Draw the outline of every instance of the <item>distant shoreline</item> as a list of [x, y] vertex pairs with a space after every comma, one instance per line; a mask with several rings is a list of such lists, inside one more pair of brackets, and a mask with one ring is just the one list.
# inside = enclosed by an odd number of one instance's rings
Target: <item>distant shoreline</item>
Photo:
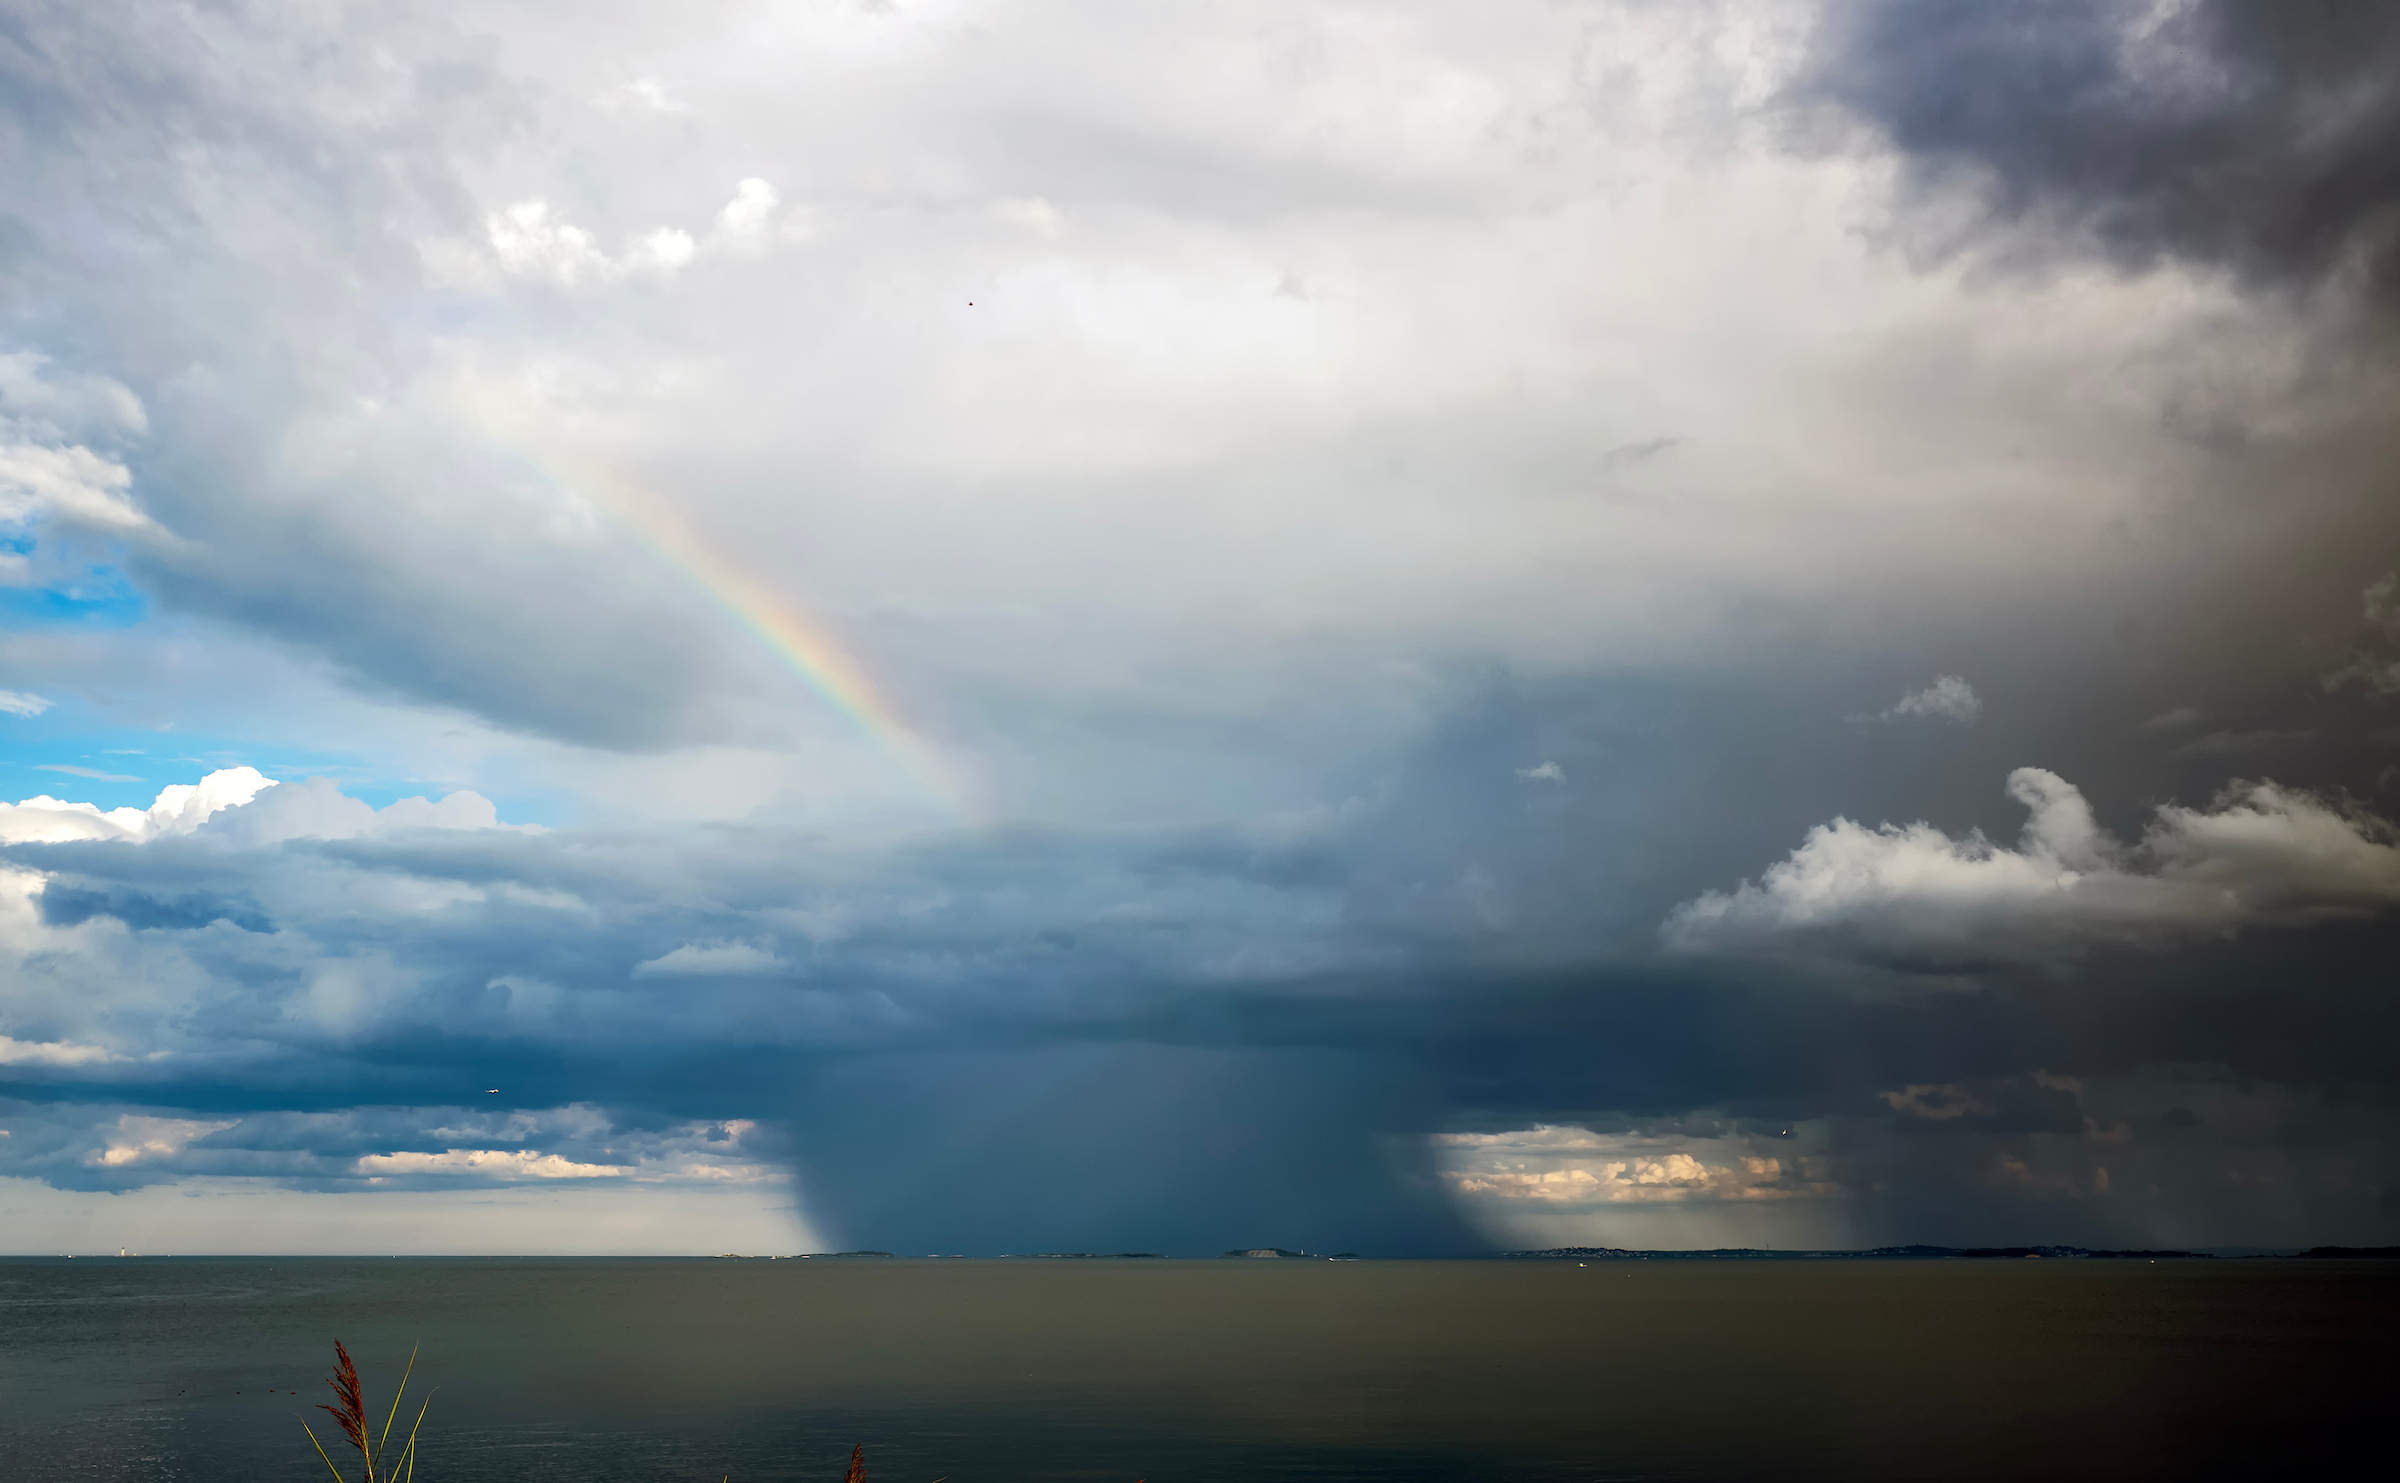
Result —
[[1850, 1250], [1781, 1250], [1766, 1248], [1734, 1248], [1699, 1250], [1641, 1250], [1610, 1248], [1558, 1248], [1500, 1253], [1503, 1260], [1853, 1260], [1979, 1260], [2002, 1259], [2112, 1260], [2383, 1259], [2400, 1259], [2400, 1247], [2360, 1247], [2320, 1246], [2303, 1250], [2255, 1251], [2232, 1257], [2219, 1252], [2176, 1249], [2095, 1249], [2067, 1246], [2018, 1246], [1962, 1248], [1921, 1244]]
[[2237, 1261], [2264, 1260], [2400, 1260], [2400, 1246], [2360, 1247], [2325, 1245], [2307, 1248], [2102, 1249], [2062, 1246], [1947, 1247], [1922, 1244], [1859, 1249], [1781, 1249], [1767, 1248], [1645, 1249], [1572, 1247], [1480, 1253], [1441, 1257], [1378, 1257], [1349, 1252], [1322, 1254], [1282, 1248], [1234, 1249], [1212, 1257], [1146, 1252], [1045, 1252], [908, 1255], [876, 1250], [787, 1254], [701, 1253], [666, 1254], [650, 1253], [609, 1254], [443, 1253], [398, 1255], [368, 1253], [0, 1253], [0, 1262], [52, 1262], [121, 1263], [153, 1261], [434, 1262], [866, 1262], [1205, 1262], [1248, 1261], [1334, 1263], [1367, 1261], [1488, 1262], [1762, 1261], [1795, 1262], [1996, 1260]]

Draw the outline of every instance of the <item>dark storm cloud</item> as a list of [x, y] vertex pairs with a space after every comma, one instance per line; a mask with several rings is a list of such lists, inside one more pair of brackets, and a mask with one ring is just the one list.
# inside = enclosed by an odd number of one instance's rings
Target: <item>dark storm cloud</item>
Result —
[[41, 894], [38, 906], [44, 926], [72, 927], [99, 915], [116, 919], [133, 929], [197, 929], [223, 919], [255, 933], [273, 930], [254, 903], [199, 892], [163, 897], [135, 891], [83, 890], [54, 879]]
[[[2086, 652], [2026, 613], [1986, 635], [1996, 668], [1971, 670], [2009, 736], [1980, 786], [2030, 765], [2083, 790], [2099, 813], [2098, 850], [2061, 854], [1961, 799], [1964, 767], [1905, 805], [1886, 792], [1845, 838], [1839, 810], [1755, 863], [1783, 873], [1740, 891], [1789, 890], [1790, 914], [1758, 944], [1760, 973], [1916, 977], [2006, 998], [2050, 1039], [2015, 1070], [1908, 1079], [1946, 1111], [1842, 1109], [1850, 1180], [1870, 1225], [1956, 1240], [1965, 1230], [2147, 1230], [2163, 1240], [2296, 1238], [2314, 1219], [2383, 1230], [2400, 1188], [2390, 1154], [2395, 1075], [2386, 1040], [2392, 715], [2374, 687], [2384, 646], [2375, 586], [2400, 550], [2383, 317], [2400, 277], [2400, 18], [2388, 6], [2212, 0], [2175, 4], [1837, 0], [1822, 11], [1809, 58], [1787, 94], [1848, 142], [1896, 162], [1900, 237], [1944, 256], [2039, 268], [2095, 259], [2132, 274], [2172, 267], [2222, 273], [2258, 301], [2296, 307], [2281, 348], [2229, 346], [2223, 368], [2290, 355], [2293, 379], [2200, 389], [2165, 420], [2213, 456], [2176, 495], [2183, 533], [2212, 532], [2099, 602]], [[2077, 1113], [2054, 1127], [2008, 1127], [2013, 1100], [2034, 1095]], [[1735, 894], [1694, 903], [1725, 930], [1767, 899]], [[2192, 868], [2217, 878], [2173, 909], [2170, 882]], [[2325, 915], [2306, 931], [2265, 925], [2293, 909]], [[1994, 878], [2040, 856], [2019, 894]], [[2141, 1189], [2187, 1192], [2136, 1214]], [[2317, 844], [2351, 862], [2326, 881]], [[2159, 702], [2143, 717], [2123, 707], [2145, 693]], [[2096, 911], [2049, 913], [2077, 894]], [[1701, 928], [1690, 907], [1669, 928]]]
[[1316, 1251], [1369, 1250], [1388, 1255], [1445, 1255], [1477, 1247], [1432, 1176], [1420, 1132], [1436, 1115], [1411, 1057], [1378, 1047], [1178, 1044], [1150, 1039], [862, 1057], [803, 1071], [791, 1110], [803, 1187], [820, 1193], [809, 1213], [832, 1229], [939, 1251], [1145, 1249], [1192, 1253], [1271, 1243]]
[[[2089, 1210], [2019, 1206], [2092, 1188], [2077, 1114], [2036, 1073], [2137, 1080], [2167, 1062], [2372, 1101], [2389, 1096], [2390, 1068], [2341, 1030], [2376, 986], [2368, 924], [2314, 957], [2305, 994], [2273, 970], [2310, 938], [2260, 931], [2237, 958], [2105, 954], [2074, 976], [1868, 970], [1811, 952], [1728, 960], [1658, 957], [1655, 930], [1671, 908], [1773, 856], [1771, 815], [1793, 830], [1846, 789], [1896, 813], [1922, 791], [1894, 759], [1931, 767], [1973, 733], [1881, 728], [1829, 795], [1781, 797], [1771, 760], [1801, 736], [1858, 737], [1838, 707], [1769, 721], [1762, 698], [1633, 679], [1601, 687], [1487, 674], [1461, 692], [1368, 804], [1300, 828], [1006, 831], [867, 850], [768, 826], [540, 833], [383, 827], [330, 839], [292, 832], [359, 827], [326, 787], [286, 785], [180, 839], [8, 848], [10, 861], [49, 873], [38, 912], [88, 935], [25, 960], [10, 1031], [21, 1043], [104, 1040], [97, 1001], [167, 1056], [4, 1068], [8, 1092], [67, 1120], [56, 1137], [14, 1150], [30, 1172], [105, 1188], [207, 1172], [343, 1184], [368, 1154], [413, 1153], [419, 1181], [466, 1177], [440, 1161], [492, 1137], [431, 1137], [461, 1099], [499, 1085], [505, 1109], [592, 1107], [601, 1133], [535, 1129], [506, 1147], [612, 1169], [607, 1129], [766, 1118], [827, 1238], [910, 1250], [1203, 1249], [1258, 1243], [1422, 1253], [1471, 1249], [1425, 1135], [1565, 1122], [1656, 1130], [1704, 1112], [1760, 1138], [1809, 1118], [1839, 1125], [1825, 1166], [1865, 1189], [1887, 1162], [1918, 1182], [1877, 1197], [1874, 1238], [1965, 1232], [1953, 1183], [1982, 1191], [1971, 1207], [2026, 1238], [2100, 1232]], [[1941, 1086], [1980, 1088], [1957, 1119], [1895, 1112], [1885, 1094]], [[121, 1113], [175, 1124], [137, 1139], [109, 1120]], [[117, 1145], [137, 1150], [117, 1166], [77, 1162]]]
[[[1701, 1101], [1808, 1099], [1829, 1068], [1774, 1063], [1794, 1016], [1709, 987], [1705, 974], [1606, 963], [1705, 876], [1656, 856], [1628, 870], [1619, 829], [1704, 786], [1682, 719], [1711, 702], [1644, 681], [1600, 691], [1482, 678], [1366, 805], [1299, 826], [1095, 831], [1016, 829], [869, 852], [767, 827], [521, 835], [488, 830], [388, 830], [333, 840], [290, 833], [356, 825], [321, 786], [286, 785], [186, 836], [123, 849], [13, 846], [83, 942], [26, 961], [9, 1030], [22, 1042], [85, 1043], [105, 1030], [83, 1014], [96, 992], [126, 1021], [157, 1022], [164, 1058], [6, 1068], [11, 1092], [43, 1107], [140, 1105], [174, 1124], [238, 1123], [111, 1166], [78, 1163], [113, 1135], [74, 1121], [36, 1173], [111, 1186], [211, 1172], [337, 1179], [373, 1139], [437, 1154], [452, 1145], [395, 1122], [294, 1124], [322, 1150], [277, 1145], [260, 1116], [333, 1117], [364, 1102], [423, 1108], [496, 1084], [512, 1108], [595, 1103], [613, 1120], [768, 1118], [787, 1124], [809, 1214], [842, 1239], [909, 1249], [1218, 1249], [1240, 1243], [1439, 1253], [1474, 1246], [1428, 1169], [1423, 1135], [1459, 1121]], [[200, 917], [199, 882], [254, 906], [272, 933]], [[1967, 1074], [1953, 1057], [1901, 1056], [1907, 1076]], [[1647, 780], [1647, 789], [1586, 786], [1584, 777]], [[1706, 1030], [1730, 1013], [1758, 1033]], [[1524, 777], [1547, 757], [1560, 777]]]
[[2016, 243], [2039, 253], [2063, 246], [2095, 247], [2130, 267], [2174, 258], [2231, 269], [2256, 281], [2306, 287], [2343, 272], [2362, 274], [2385, 297], [2400, 287], [2400, 14], [2368, 0], [2032, 0], [1834, 0], [1825, 13], [1813, 62], [1796, 88], [1800, 99], [1830, 102], [1880, 133], [1901, 156], [1915, 189], [1940, 196], [1963, 192], [1994, 220], [2025, 230]]

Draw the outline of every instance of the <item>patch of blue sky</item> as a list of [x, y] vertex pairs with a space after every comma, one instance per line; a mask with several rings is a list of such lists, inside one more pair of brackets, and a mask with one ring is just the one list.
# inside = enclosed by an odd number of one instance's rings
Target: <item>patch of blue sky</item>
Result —
[[257, 742], [245, 738], [130, 727], [92, 727], [88, 716], [67, 705], [34, 716], [0, 715], [0, 797], [12, 802], [39, 794], [109, 807], [147, 807], [165, 786], [195, 783], [211, 771], [247, 765], [282, 781], [323, 775], [335, 779], [345, 791], [379, 805], [426, 789], [411, 788], [360, 757]]
[[[569, 789], [530, 781], [496, 788], [488, 781], [476, 784], [474, 790], [492, 799], [501, 821], [510, 824], [533, 824], [555, 829], [573, 826], [582, 813], [583, 801]], [[363, 787], [344, 790], [380, 806], [402, 797], [423, 796], [438, 798], [455, 789], [447, 786], [430, 786], [420, 782], [403, 782], [373, 793]]]
[[[242, 737], [131, 727], [92, 726], [92, 718], [70, 702], [34, 715], [0, 714], [0, 801], [13, 802], [40, 795], [108, 807], [148, 807], [165, 786], [194, 783], [215, 770], [248, 765], [281, 782], [328, 776], [347, 794], [380, 809], [404, 797], [442, 797], [458, 787], [396, 772], [384, 761], [361, 755], [264, 742]], [[568, 812], [568, 799], [536, 789], [494, 799], [507, 822], [557, 825]]]
[[149, 599], [119, 569], [104, 566], [89, 569], [71, 582], [47, 586], [0, 587], [0, 626], [18, 630], [55, 627], [108, 628], [125, 627], [142, 622], [152, 613]]
[[[402, 798], [419, 797], [438, 799], [469, 785], [432, 782], [416, 777], [395, 777], [387, 772], [373, 777], [361, 776], [355, 780], [328, 767], [277, 773], [261, 764], [260, 770], [280, 779], [320, 776], [334, 777], [345, 793], [380, 809]], [[537, 824], [556, 828], [570, 816], [570, 801], [564, 795], [545, 790], [495, 792], [488, 784], [473, 788], [493, 800], [501, 821], [512, 824]]]
[[[388, 753], [344, 751], [260, 740], [253, 734], [118, 725], [71, 692], [0, 673], [0, 802], [43, 795], [110, 808], [148, 806], [165, 786], [194, 783], [213, 770], [248, 765], [279, 781], [329, 776], [348, 794], [379, 808], [405, 797], [442, 797], [463, 784], [423, 778]], [[0, 631], [130, 628], [154, 619], [148, 598], [114, 566], [92, 566], [74, 581], [45, 587], [0, 587]], [[573, 812], [573, 799], [559, 790], [537, 784], [493, 797], [504, 820], [557, 826]], [[0, 555], [24, 555], [35, 543], [23, 534], [0, 533]]]

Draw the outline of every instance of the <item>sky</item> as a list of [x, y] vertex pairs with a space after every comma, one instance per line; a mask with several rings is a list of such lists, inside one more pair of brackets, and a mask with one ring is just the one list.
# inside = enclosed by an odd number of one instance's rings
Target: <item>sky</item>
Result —
[[2400, 13], [2359, 0], [1491, 0], [1490, 4], [820, 0], [12, 3], [0, 32], [0, 1212], [6, 1251], [1206, 1253], [1250, 1245], [1402, 1256], [1561, 1246], [2292, 1246], [2400, 1242], [2400, 416]]

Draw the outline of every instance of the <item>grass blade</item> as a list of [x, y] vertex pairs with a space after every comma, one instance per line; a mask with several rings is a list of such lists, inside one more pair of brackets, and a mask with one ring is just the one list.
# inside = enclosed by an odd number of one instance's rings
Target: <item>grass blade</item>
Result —
[[413, 1483], [413, 1467], [418, 1432], [430, 1403], [430, 1391], [421, 1405], [419, 1415], [416, 1419], [408, 1436], [405, 1449], [406, 1477], [409, 1483]]
[[303, 1427], [319, 1454], [338, 1483], [349, 1483], [342, 1476], [319, 1441], [314, 1436], [313, 1431], [303, 1417]]
[[390, 1431], [409, 1379], [413, 1372], [413, 1365], [422, 1341], [413, 1347], [403, 1379], [395, 1393], [394, 1399], [377, 1447], [378, 1457], [387, 1451]]

